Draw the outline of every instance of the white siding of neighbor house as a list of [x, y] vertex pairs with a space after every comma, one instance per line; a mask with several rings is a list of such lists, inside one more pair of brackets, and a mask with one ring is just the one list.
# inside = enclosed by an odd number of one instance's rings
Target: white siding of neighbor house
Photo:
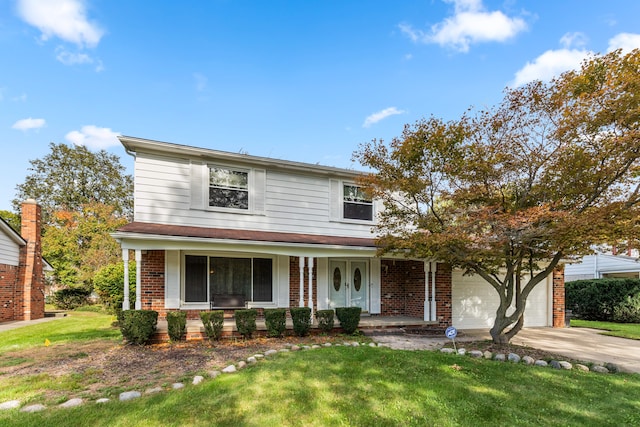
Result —
[[585, 279], [601, 278], [605, 274], [631, 272], [640, 273], [640, 263], [629, 257], [604, 254], [589, 255], [582, 258], [581, 262], [573, 264], [569, 264], [565, 266], [565, 281], [569, 281]]
[[[339, 180], [325, 176], [261, 169], [258, 164], [250, 171], [250, 206], [260, 208], [249, 212], [238, 210], [221, 211], [206, 207], [207, 163], [183, 159], [138, 153], [135, 164], [135, 221], [199, 227], [247, 229], [251, 230], [370, 238], [372, 223], [364, 222], [331, 220], [330, 215], [331, 205], [336, 203], [337, 198], [330, 190]], [[263, 187], [263, 191], [252, 193], [256, 187]], [[200, 183], [204, 189], [192, 192]], [[236, 166], [247, 169], [246, 165]], [[218, 164], [211, 160], [208, 164]], [[196, 172], [191, 172], [194, 167]]]
[[19, 245], [16, 243], [2, 232], [0, 230], [0, 264], [4, 264], [8, 265], [17, 266], [19, 265]]
[[[493, 287], [479, 276], [464, 276], [460, 270], [452, 272], [452, 308], [453, 326], [462, 329], [492, 328], [495, 319], [495, 313], [499, 303], [499, 296]], [[544, 326], [550, 326], [550, 308], [551, 300], [550, 295], [552, 291], [551, 282], [551, 277], [549, 277], [534, 288], [527, 299], [527, 303], [525, 311], [525, 327]]]

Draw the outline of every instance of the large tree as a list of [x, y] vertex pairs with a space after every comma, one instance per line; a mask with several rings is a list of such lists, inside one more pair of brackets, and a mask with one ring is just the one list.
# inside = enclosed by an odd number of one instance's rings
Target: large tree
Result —
[[82, 206], [88, 203], [100, 203], [114, 207], [115, 215], [131, 218], [133, 203], [133, 181], [131, 176], [125, 173], [125, 168], [120, 162], [119, 157], [102, 150], [94, 152], [83, 146], [71, 146], [61, 143], [50, 143], [50, 153], [40, 159], [31, 160], [29, 171], [24, 183], [17, 186], [17, 193], [13, 203], [15, 211], [19, 211], [20, 204], [24, 199], [35, 198], [43, 208], [45, 222], [49, 221], [51, 214], [56, 211], [71, 211], [78, 212], [82, 210]]
[[549, 83], [534, 82], [520, 88], [507, 89], [502, 103], [495, 107], [448, 122], [432, 117], [405, 127], [402, 137], [393, 139], [389, 144], [375, 140], [360, 147], [353, 157], [376, 172], [361, 180], [368, 191], [385, 202], [378, 226], [380, 253], [400, 253], [410, 257], [441, 260], [483, 278], [501, 297], [491, 332], [494, 342], [506, 343], [522, 328], [527, 298], [533, 289], [564, 261], [590, 252], [593, 244], [626, 239], [637, 234], [639, 218], [640, 142], [640, 52], [636, 50], [625, 56], [619, 51], [586, 60], [580, 70], [566, 73]]

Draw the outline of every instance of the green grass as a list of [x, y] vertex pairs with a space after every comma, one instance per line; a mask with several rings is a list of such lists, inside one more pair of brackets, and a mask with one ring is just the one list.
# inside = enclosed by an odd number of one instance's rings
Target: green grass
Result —
[[0, 356], [9, 351], [42, 347], [47, 338], [52, 346], [56, 344], [97, 339], [120, 339], [121, 335], [118, 329], [110, 326], [114, 316], [91, 312], [70, 312], [68, 316], [46, 322], [31, 325], [7, 331], [0, 332]]
[[583, 327], [604, 330], [603, 334], [613, 336], [631, 339], [640, 340], [640, 324], [626, 324], [609, 322], [595, 321], [590, 321], [575, 319], [571, 319], [571, 327]]
[[27, 414], [12, 410], [0, 412], [0, 425], [31, 426], [181, 426], [185, 425], [204, 426], [445, 426], [548, 425], [581, 426], [640, 425], [640, 375], [598, 374], [510, 364], [426, 351], [405, 351], [365, 347], [334, 347], [315, 350], [280, 354], [272, 360], [261, 362], [234, 375], [225, 375], [198, 385], [122, 403], [115, 401], [100, 405], [89, 402], [77, 409], [51, 409], [39, 413]]

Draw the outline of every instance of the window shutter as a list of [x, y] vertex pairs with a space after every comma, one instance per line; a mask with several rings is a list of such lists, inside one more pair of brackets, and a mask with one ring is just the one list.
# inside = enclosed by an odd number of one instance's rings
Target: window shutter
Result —
[[190, 171], [190, 183], [191, 187], [190, 194], [191, 198], [190, 205], [191, 209], [204, 209], [205, 205], [205, 201], [203, 183], [205, 165], [201, 163], [197, 162], [191, 162]]
[[253, 169], [253, 187], [252, 191], [253, 197], [253, 212], [257, 214], [265, 214], [266, 194], [266, 171], [262, 169]]
[[330, 208], [329, 206], [330, 214], [330, 220], [338, 220], [342, 218], [341, 211], [342, 203], [340, 191], [340, 181], [332, 179], [330, 181], [330, 189], [329, 200]]
[[370, 262], [370, 314], [381, 314], [381, 260], [378, 258], [372, 258]]

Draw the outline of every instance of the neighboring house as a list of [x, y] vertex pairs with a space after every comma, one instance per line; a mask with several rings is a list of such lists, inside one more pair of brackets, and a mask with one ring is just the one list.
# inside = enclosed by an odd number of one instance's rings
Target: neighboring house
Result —
[[580, 262], [566, 265], [565, 270], [565, 281], [570, 281], [587, 279], [608, 278], [640, 278], [640, 263], [638, 258], [625, 255], [616, 255], [604, 253], [597, 253], [593, 255], [584, 256]]
[[[366, 197], [356, 181], [362, 173], [351, 170], [213, 150], [123, 136], [119, 138], [127, 152], [135, 157], [134, 221], [113, 234], [122, 247], [124, 260], [128, 266], [130, 250], [137, 262], [137, 297], [131, 308], [158, 310], [162, 319], [168, 310], [186, 310], [190, 318], [197, 318], [199, 311], [214, 308], [226, 309], [310, 306], [315, 310], [344, 306], [359, 306], [368, 315], [410, 317], [442, 326], [452, 325], [462, 328], [486, 328], [492, 326], [499, 297], [489, 285], [477, 276], [466, 276], [442, 263], [377, 255], [372, 228], [383, 205]], [[564, 291], [562, 273], [558, 272], [537, 287], [530, 295], [525, 320], [527, 326], [564, 325]], [[130, 308], [128, 299], [123, 308]]]
[[35, 201], [30, 199], [22, 203], [22, 216], [21, 230], [19, 234], [0, 217], [0, 322], [19, 320], [32, 320], [44, 317], [44, 287], [45, 283], [43, 270], [47, 265], [41, 254], [41, 208]]

